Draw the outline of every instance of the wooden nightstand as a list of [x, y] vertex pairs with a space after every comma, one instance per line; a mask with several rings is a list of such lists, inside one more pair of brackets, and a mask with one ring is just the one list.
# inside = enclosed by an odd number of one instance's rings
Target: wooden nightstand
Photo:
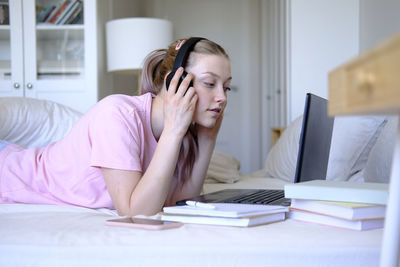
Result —
[[[328, 111], [330, 115], [359, 114], [372, 114], [389, 113], [400, 114], [400, 34], [334, 70], [329, 75], [329, 102]], [[398, 131], [390, 181], [389, 197], [386, 216], [381, 254], [380, 266], [398, 266], [399, 262], [400, 242], [400, 127]]]
[[286, 128], [287, 127], [272, 127], [271, 130], [271, 147], [275, 145], [278, 140]]

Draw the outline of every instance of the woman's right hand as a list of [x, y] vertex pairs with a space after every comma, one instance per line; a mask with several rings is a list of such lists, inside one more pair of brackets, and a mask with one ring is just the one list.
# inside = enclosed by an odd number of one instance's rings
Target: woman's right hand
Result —
[[[188, 87], [190, 83], [193, 78], [193, 74], [187, 74], [185, 78], [181, 83], [177, 89], [178, 82], [183, 72], [183, 68], [181, 66], [176, 72], [170, 83], [168, 90], [164, 90], [164, 103], [163, 107], [164, 125], [164, 132], [170, 132], [182, 137], [185, 135], [191, 123], [192, 123], [198, 97], [193, 87]], [[164, 84], [165, 87], [165, 81]]]

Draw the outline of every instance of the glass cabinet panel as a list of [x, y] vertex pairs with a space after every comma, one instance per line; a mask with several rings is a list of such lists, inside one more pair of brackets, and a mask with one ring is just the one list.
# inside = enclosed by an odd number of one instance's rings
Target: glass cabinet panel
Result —
[[9, 12], [9, 5], [8, 1], [0, 1], [0, 80], [11, 80], [11, 55], [10, 32], [9, 17], [10, 19]]
[[80, 79], [84, 78], [84, 35], [83, 0], [37, 0], [36, 3], [36, 67], [37, 74], [36, 79]]

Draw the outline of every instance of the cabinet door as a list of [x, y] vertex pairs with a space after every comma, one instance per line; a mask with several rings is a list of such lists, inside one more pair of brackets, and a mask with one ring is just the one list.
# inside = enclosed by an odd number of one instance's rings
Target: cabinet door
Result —
[[[84, 33], [85, 29], [83, 21], [83, 1], [73, 0], [38, 0], [34, 1], [30, 0], [23, 0], [24, 53], [25, 95], [29, 97], [54, 100], [61, 103], [68, 104], [66, 98], [70, 98], [85, 89], [85, 46]], [[46, 18], [46, 10], [50, 15]]]
[[0, 97], [7, 96], [24, 96], [23, 83], [23, 50], [22, 27], [22, 4], [21, 0], [14, 0], [9, 2], [5, 1], [0, 3]]

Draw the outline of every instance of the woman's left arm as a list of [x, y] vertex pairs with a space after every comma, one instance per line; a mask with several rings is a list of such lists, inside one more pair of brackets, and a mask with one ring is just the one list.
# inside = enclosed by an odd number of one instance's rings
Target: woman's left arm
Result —
[[185, 182], [181, 190], [177, 189], [174, 193], [173, 198], [171, 202], [173, 204], [180, 200], [194, 197], [200, 195], [210, 162], [212, 154], [214, 150], [218, 133], [221, 126], [223, 117], [223, 112], [213, 128], [208, 128], [201, 126], [197, 125], [198, 149], [198, 155], [195, 161], [193, 168], [191, 177]]

